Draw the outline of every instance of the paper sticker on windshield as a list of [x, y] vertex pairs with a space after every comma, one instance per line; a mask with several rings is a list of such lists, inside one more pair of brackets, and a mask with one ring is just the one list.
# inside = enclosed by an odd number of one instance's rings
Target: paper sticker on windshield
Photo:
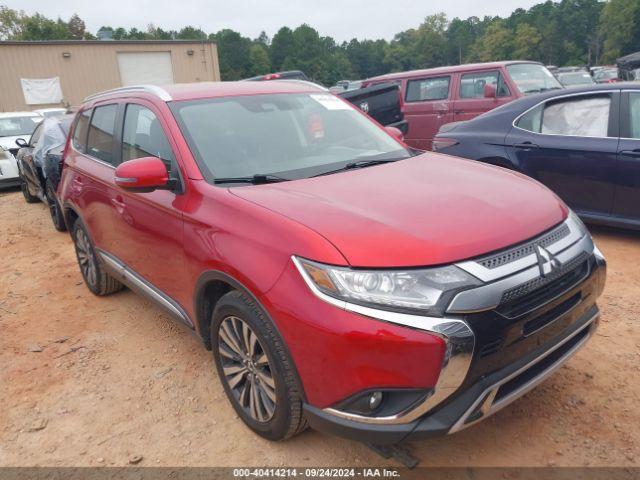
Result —
[[334, 96], [329, 94], [310, 94], [311, 98], [318, 102], [324, 107], [329, 110], [349, 110], [352, 108], [341, 100]]

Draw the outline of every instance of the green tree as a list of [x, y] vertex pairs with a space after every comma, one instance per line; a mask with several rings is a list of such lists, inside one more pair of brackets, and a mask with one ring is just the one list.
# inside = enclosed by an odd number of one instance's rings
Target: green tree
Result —
[[250, 76], [251, 74], [250, 52], [251, 40], [230, 29], [223, 29], [214, 35], [210, 35], [209, 38], [217, 43], [219, 60], [220, 71], [222, 80], [236, 80]]
[[478, 56], [481, 61], [491, 61], [506, 60], [510, 58], [512, 53], [512, 33], [505, 25], [503, 20], [497, 20], [490, 24], [481, 38], [477, 47]]
[[59, 18], [56, 20], [49, 19], [38, 13], [31, 16], [25, 16], [22, 21], [22, 31], [20, 36], [20, 40], [49, 40], [70, 39], [71, 35], [67, 23], [63, 21]]
[[513, 41], [513, 58], [523, 60], [541, 60], [541, 50], [542, 38], [537, 28], [526, 23], [522, 23], [516, 27], [515, 34]]
[[249, 55], [250, 61], [251, 75], [259, 75], [266, 74], [271, 72], [271, 65], [267, 48], [263, 43], [254, 43], [250, 48]]
[[287, 27], [281, 27], [274, 36], [271, 42], [270, 49], [270, 57], [272, 66], [274, 70], [282, 70], [282, 66], [285, 60], [290, 54], [293, 48], [293, 31]]
[[600, 21], [600, 27], [604, 37], [604, 49], [603, 60], [606, 62], [613, 62], [618, 57], [632, 52], [640, 48], [640, 7], [640, 0], [611, 0], [604, 5]]
[[11, 9], [4, 5], [0, 5], [0, 40], [11, 40], [20, 38], [22, 33], [23, 21], [25, 16], [24, 12], [19, 12], [15, 10]]
[[71, 17], [68, 23], [68, 28], [70, 35], [71, 39], [80, 40], [84, 38], [86, 28], [84, 22], [78, 15], [74, 13]]

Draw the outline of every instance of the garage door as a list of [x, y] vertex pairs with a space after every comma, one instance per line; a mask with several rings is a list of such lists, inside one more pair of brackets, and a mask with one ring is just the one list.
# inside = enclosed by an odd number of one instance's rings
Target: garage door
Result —
[[122, 85], [125, 86], [143, 84], [161, 85], [173, 83], [173, 72], [170, 52], [119, 52], [117, 55]]

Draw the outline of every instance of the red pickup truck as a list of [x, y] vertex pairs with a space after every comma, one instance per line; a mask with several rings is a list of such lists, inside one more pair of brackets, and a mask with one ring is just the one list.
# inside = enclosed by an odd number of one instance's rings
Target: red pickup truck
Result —
[[432, 139], [443, 124], [471, 119], [496, 107], [527, 95], [544, 91], [563, 88], [554, 76], [541, 63], [518, 61], [504, 61], [500, 62], [461, 65], [394, 73], [371, 78], [363, 81], [362, 87], [391, 82], [399, 85], [402, 94], [404, 118], [408, 123], [408, 131], [405, 136], [405, 142], [412, 147], [424, 150], [431, 150]]

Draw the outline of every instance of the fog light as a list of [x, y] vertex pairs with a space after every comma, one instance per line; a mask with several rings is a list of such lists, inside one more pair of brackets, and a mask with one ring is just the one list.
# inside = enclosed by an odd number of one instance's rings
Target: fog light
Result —
[[372, 393], [369, 397], [368, 401], [369, 409], [372, 411], [376, 410], [380, 405], [382, 401], [383, 397], [383, 396], [382, 392], [378, 391]]

